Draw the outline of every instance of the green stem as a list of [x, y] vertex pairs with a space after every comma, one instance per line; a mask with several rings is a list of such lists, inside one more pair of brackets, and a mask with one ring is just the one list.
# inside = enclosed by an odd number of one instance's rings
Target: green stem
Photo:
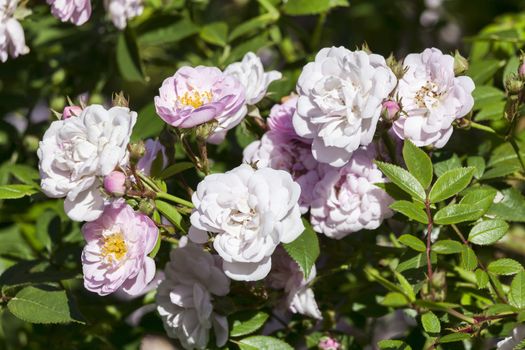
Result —
[[172, 202], [178, 204], [191, 208], [194, 208], [193, 203], [190, 202], [175, 196], [169, 194], [165, 192], [157, 192], [156, 197], [160, 199], [164, 199]]
[[521, 156], [520, 150], [518, 145], [513, 137], [511, 137], [509, 141], [511, 144], [516, 154], [522, 168], [523, 172], [525, 172], [525, 164]]
[[160, 191], [160, 190], [156, 184], [149, 178], [143, 174], [139, 171], [135, 172], [135, 173], [140, 179], [142, 181], [152, 190], [156, 192]]
[[475, 324], [476, 322], [474, 318], [466, 316], [459, 312], [453, 309], [447, 308], [445, 311], [451, 315], [466, 322], [470, 324]]

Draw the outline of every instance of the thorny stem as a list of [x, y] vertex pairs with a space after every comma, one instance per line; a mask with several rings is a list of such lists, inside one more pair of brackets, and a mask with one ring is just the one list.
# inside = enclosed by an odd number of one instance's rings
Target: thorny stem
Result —
[[509, 141], [513, 148], [516, 154], [522, 168], [522, 171], [525, 172], [525, 164], [521, 156], [520, 150], [518, 145], [513, 137], [510, 137]]
[[431, 235], [433, 227], [433, 221], [430, 209], [430, 201], [428, 197], [427, 198], [425, 202], [425, 207], [428, 220], [427, 231], [426, 257], [427, 259], [427, 273], [429, 281], [429, 286], [431, 289], [433, 270], [432, 271], [431, 255]]

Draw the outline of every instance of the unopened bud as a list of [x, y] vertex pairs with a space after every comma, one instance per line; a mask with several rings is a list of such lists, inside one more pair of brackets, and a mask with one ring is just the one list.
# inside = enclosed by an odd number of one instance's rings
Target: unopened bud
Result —
[[393, 54], [389, 54], [391, 55], [386, 59], [386, 63], [387, 65], [398, 79], [402, 79], [403, 76], [405, 72], [402, 62], [396, 60], [396, 59]]
[[146, 151], [146, 148], [144, 143], [142, 140], [135, 143], [133, 143], [129, 144], [130, 157], [132, 160], [137, 161], [141, 159], [144, 155]]
[[454, 72], [456, 76], [464, 74], [468, 69], [469, 68], [469, 64], [467, 59], [460, 54], [458, 50], [456, 50], [454, 56]]
[[399, 104], [395, 101], [391, 100], [386, 100], [388, 101], [383, 102], [383, 106], [384, 110], [383, 117], [388, 120], [392, 121], [396, 119], [397, 119], [400, 108]]
[[149, 216], [150, 215], [152, 214], [155, 209], [155, 206], [151, 199], [142, 199], [139, 204], [139, 211]]
[[113, 106], [128, 107], [129, 107], [129, 102], [127, 98], [125, 97], [123, 92], [121, 91], [118, 93], [114, 93], [113, 96], [112, 100]]
[[63, 111], [62, 115], [62, 119], [68, 119], [73, 116], [78, 116], [81, 114], [82, 110], [82, 108], [78, 106], [73, 105], [71, 106], [66, 106]]
[[126, 188], [125, 184], [126, 178], [125, 174], [119, 171], [114, 171], [107, 175], [104, 179], [103, 183], [105, 191], [108, 193], [118, 197], [124, 195]]
[[510, 74], [505, 81], [505, 88], [509, 95], [518, 95], [523, 88], [524, 84], [524, 82], [515, 74]]

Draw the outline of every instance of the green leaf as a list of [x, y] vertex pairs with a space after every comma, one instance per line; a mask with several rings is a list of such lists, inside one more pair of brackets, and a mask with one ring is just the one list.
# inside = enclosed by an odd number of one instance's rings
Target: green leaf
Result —
[[440, 240], [433, 244], [432, 247], [432, 251], [438, 254], [454, 254], [461, 253], [463, 246], [460, 242], [448, 239], [449, 240]]
[[156, 113], [154, 103], [150, 103], [145, 106], [139, 110], [137, 120], [132, 132], [131, 139], [132, 142], [136, 142], [151, 137], [157, 136], [162, 130], [166, 124]]
[[186, 232], [186, 230], [183, 225], [182, 221], [182, 217], [180, 213], [178, 212], [174, 206], [163, 201], [159, 200], [155, 200], [155, 204], [158, 211], [170, 221], [175, 227], [184, 232]]
[[295, 262], [299, 265], [304, 274], [306, 280], [310, 274], [312, 268], [320, 253], [319, 243], [317, 235], [313, 230], [309, 222], [303, 218], [303, 222], [305, 229], [301, 235], [297, 239], [292, 242], [287, 244], [283, 244], [284, 248]]
[[486, 167], [486, 164], [484, 158], [480, 156], [473, 156], [467, 158], [467, 164], [469, 167], [473, 167], [475, 169], [474, 174], [473, 174], [476, 179], [480, 179], [482, 177]]
[[441, 176], [447, 171], [452, 169], [459, 168], [462, 166], [461, 161], [455, 153], [451, 158], [448, 159], [434, 164], [434, 171], [436, 176]]
[[500, 239], [508, 232], [509, 226], [505, 221], [497, 219], [493, 220], [489, 220], [480, 222], [475, 225], [471, 230], [469, 234], [468, 240], [473, 243], [479, 245], [488, 245], [492, 244], [496, 242]]
[[159, 175], [160, 180], [161, 179], [166, 179], [171, 177], [179, 173], [192, 168], [194, 167], [193, 163], [189, 162], [178, 162], [163, 170]]
[[483, 108], [503, 100], [505, 97], [505, 93], [499, 89], [494, 87], [490, 85], [483, 85], [476, 87], [472, 94], [475, 102], [474, 106], [474, 110], [479, 110]]
[[8, 166], [9, 172], [17, 179], [25, 184], [29, 185], [33, 185], [35, 180], [39, 180], [40, 176], [38, 171], [32, 167], [22, 164], [12, 164]]
[[230, 332], [230, 336], [233, 337], [243, 336], [254, 332], [261, 328], [270, 316], [268, 314], [262, 311], [251, 311], [247, 312], [237, 313], [231, 316], [230, 323], [233, 319], [232, 328]]
[[432, 334], [436, 334], [441, 332], [441, 327], [439, 319], [433, 312], [430, 311], [422, 315], [421, 320], [424, 330], [428, 333]]
[[192, 22], [188, 19], [185, 18], [168, 26], [164, 26], [147, 32], [141, 35], [138, 39], [139, 45], [163, 45], [177, 42], [199, 32], [199, 27]]
[[391, 204], [390, 207], [391, 209], [400, 213], [406, 216], [411, 219], [419, 222], [424, 224], [428, 224], [428, 219], [426, 214], [423, 208], [412, 202], [404, 200], [400, 200]]
[[46, 290], [31, 286], [21, 289], [8, 303], [8, 310], [17, 317], [27, 322], [48, 324], [76, 322], [83, 323], [79, 316], [75, 316], [70, 309], [67, 296], [65, 290]]
[[250, 336], [252, 337], [245, 338], [241, 340], [237, 343], [241, 350], [273, 350], [277, 349], [282, 350], [294, 350], [291, 346], [283, 341], [273, 337], [267, 336]]
[[413, 349], [409, 345], [404, 342], [400, 340], [381, 340], [377, 344], [381, 350], [409, 350]]
[[117, 40], [116, 53], [117, 66], [118, 66], [121, 76], [126, 80], [132, 82], [144, 82], [144, 74], [142, 69], [142, 65], [139, 52], [136, 41], [131, 29], [126, 28], [126, 30], [120, 33]]
[[269, 12], [261, 15], [257, 17], [251, 19], [239, 25], [232, 30], [229, 36], [229, 41], [233, 41], [239, 37], [252, 32], [260, 28], [263, 28], [275, 22], [279, 19], [280, 15], [279, 11], [274, 8]]
[[463, 333], [452, 333], [439, 338], [439, 343], [448, 343], [457, 342], [469, 339], [470, 337], [470, 335]]
[[480, 217], [487, 212], [493, 203], [493, 201], [497, 193], [495, 189], [488, 187], [481, 187], [477, 188], [471, 188], [466, 191], [468, 191], [461, 200], [459, 204], [471, 205], [482, 210], [479, 217]]
[[436, 181], [431, 190], [429, 194], [430, 203], [434, 203], [442, 201], [451, 197], [458, 193], [468, 186], [472, 178], [475, 169], [471, 167], [465, 168], [458, 168], [449, 170], [439, 177]]
[[519, 191], [513, 188], [509, 188], [501, 191], [504, 197], [500, 202], [493, 204], [486, 214], [493, 215], [498, 218], [504, 220], [518, 222], [525, 222], [525, 200]]
[[404, 235], [400, 236], [398, 240], [404, 245], [411, 248], [416, 251], [420, 252], [424, 252], [426, 251], [426, 247], [425, 243], [418, 238], [412, 235], [408, 234], [402, 234]]
[[521, 270], [513, 279], [510, 286], [509, 297], [509, 303], [514, 306], [520, 309], [525, 309], [525, 271]]
[[433, 175], [433, 168], [431, 160], [429, 156], [422, 150], [413, 144], [410, 140], [405, 140], [402, 151], [404, 160], [410, 173], [417, 179], [424, 188], [428, 188], [431, 183]]
[[322, 13], [328, 11], [330, 8], [330, 0], [290, 0], [286, 2], [283, 8], [284, 13], [291, 15], [297, 16], [302, 15], [312, 15]]
[[404, 306], [408, 304], [408, 299], [404, 294], [397, 292], [388, 292], [380, 303], [381, 305], [389, 307], [399, 307]]
[[15, 184], [7, 185], [0, 186], [0, 200], [5, 199], [16, 199], [31, 195], [38, 192], [33, 186], [29, 185]]
[[426, 197], [425, 190], [416, 178], [404, 169], [398, 166], [391, 164], [377, 161], [376, 163], [381, 171], [395, 184], [401, 189], [420, 201], [424, 202]]
[[437, 211], [434, 217], [434, 223], [441, 225], [447, 225], [454, 224], [467, 221], [472, 221], [477, 219], [483, 214], [483, 210], [470, 205], [462, 204], [451, 204]]
[[396, 278], [398, 281], [405, 294], [411, 302], [415, 301], [416, 299], [414, 289], [407, 280], [401, 273], [394, 271]]
[[477, 258], [474, 251], [469, 247], [467, 245], [463, 245], [461, 253], [460, 266], [464, 269], [468, 271], [474, 271], [474, 269], [476, 269], [478, 263]]
[[486, 288], [489, 282], [489, 277], [487, 273], [481, 269], [476, 269], [475, 274], [475, 276], [478, 287], [479, 288], [483, 289]]
[[200, 33], [200, 37], [205, 41], [211, 44], [220, 46], [224, 46], [227, 44], [228, 32], [228, 25], [224, 22], [214, 22], [209, 24], [208, 24], [201, 29]]
[[471, 63], [467, 74], [474, 80], [475, 86], [482, 85], [491, 79], [494, 75], [500, 68], [504, 66], [505, 62], [504, 60], [489, 59], [485, 59]]
[[518, 262], [512, 259], [508, 258], [503, 258], [490, 262], [487, 268], [488, 272], [492, 273], [496, 275], [513, 275], [523, 270], [523, 266]]

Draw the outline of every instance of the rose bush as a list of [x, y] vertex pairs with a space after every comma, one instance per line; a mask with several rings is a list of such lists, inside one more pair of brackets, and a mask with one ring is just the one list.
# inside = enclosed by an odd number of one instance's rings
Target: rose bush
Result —
[[0, 349], [42, 349], [58, 345], [64, 349], [404, 349], [515, 350], [524, 348], [525, 295], [524, 242], [525, 202], [525, 55], [525, 8], [516, 0], [494, 2], [382, 0], [356, 2], [313, 0], [208, 1], [204, 0], [139, 1], [135, 0], [49, 0], [45, 2], [0, 1], [0, 273]]

